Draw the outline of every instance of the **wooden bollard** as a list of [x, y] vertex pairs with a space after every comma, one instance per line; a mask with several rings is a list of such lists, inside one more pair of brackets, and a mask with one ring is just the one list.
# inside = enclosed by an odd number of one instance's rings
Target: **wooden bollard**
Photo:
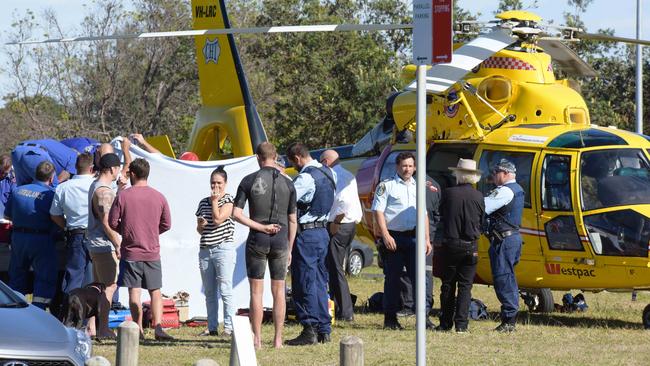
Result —
[[364, 366], [364, 360], [363, 341], [359, 338], [355, 336], [346, 336], [341, 339], [340, 344], [340, 366]]
[[132, 321], [123, 321], [118, 327], [117, 343], [116, 362], [116, 366], [138, 366], [138, 354], [140, 330], [138, 324]]

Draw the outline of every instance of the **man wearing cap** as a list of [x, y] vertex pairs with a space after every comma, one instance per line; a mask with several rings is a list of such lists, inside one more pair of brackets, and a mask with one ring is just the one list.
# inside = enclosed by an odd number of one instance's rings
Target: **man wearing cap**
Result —
[[443, 266], [442, 273], [442, 283], [440, 292], [441, 304], [440, 325], [435, 329], [439, 331], [450, 331], [455, 322], [456, 332], [466, 332], [468, 328], [468, 316], [471, 297], [471, 290], [478, 260], [478, 246], [477, 242], [482, 232], [481, 227], [485, 209], [483, 195], [471, 186], [480, 180], [481, 171], [476, 169], [476, 161], [460, 158], [456, 167], [449, 167], [456, 179], [457, 185], [446, 189], [443, 193], [441, 205], [441, 213], [444, 231], [443, 236], [441, 254]]
[[[385, 276], [383, 301], [384, 313], [384, 328], [398, 330], [403, 329], [397, 319], [400, 297], [400, 276], [405, 266], [412, 284], [416, 284], [415, 273], [416, 249], [416, 237], [415, 233], [416, 219], [416, 183], [413, 177], [415, 170], [415, 155], [411, 152], [406, 151], [398, 154], [396, 158], [396, 174], [391, 178], [380, 183], [376, 190], [372, 208], [379, 232], [385, 247], [383, 272]], [[426, 255], [430, 253], [432, 249], [429, 239], [429, 223], [427, 222], [425, 227], [426, 241]], [[428, 318], [426, 326], [430, 327]]]
[[508, 160], [502, 158], [491, 170], [494, 184], [498, 186], [485, 197], [485, 210], [488, 217], [488, 236], [490, 240], [489, 254], [495, 291], [498, 298], [501, 303], [501, 323], [495, 330], [501, 332], [511, 332], [515, 330], [515, 326], [519, 303], [519, 291], [514, 272], [514, 268], [519, 261], [521, 253], [522, 239], [519, 232], [524, 204], [524, 192], [522, 188], [516, 181], [516, 166]]
[[[89, 209], [87, 231], [85, 244], [93, 264], [93, 273], [94, 281], [106, 285], [105, 293], [106, 299], [110, 303], [117, 288], [118, 261], [120, 254], [121, 236], [109, 226], [108, 220], [110, 209], [116, 196], [117, 188], [114, 183], [120, 174], [120, 160], [115, 153], [105, 153], [99, 161], [99, 176], [90, 186], [88, 194], [88, 205]], [[103, 337], [116, 337], [108, 327], [108, 312], [106, 316], [98, 321], [98, 336]]]
[[28, 290], [28, 276], [30, 265], [34, 271], [34, 287], [32, 304], [43, 309], [49, 306], [56, 292], [57, 276], [57, 256], [53, 233], [55, 226], [50, 217], [49, 210], [54, 194], [52, 186], [55, 170], [53, 164], [47, 161], [42, 161], [37, 166], [34, 173], [36, 178], [34, 182], [16, 187], [8, 199], [4, 215], [8, 219], [13, 221], [12, 243], [11, 257], [9, 267], [10, 286], [15, 290], [25, 294]]

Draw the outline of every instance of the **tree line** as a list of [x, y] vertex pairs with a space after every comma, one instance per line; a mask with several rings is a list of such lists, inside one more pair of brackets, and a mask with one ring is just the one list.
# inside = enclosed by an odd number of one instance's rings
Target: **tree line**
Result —
[[[107, 140], [118, 135], [140, 132], [146, 135], [168, 134], [176, 152], [184, 151], [200, 101], [194, 43], [192, 38], [167, 38], [154, 40], [129, 40], [4, 47], [8, 60], [2, 71], [10, 77], [11, 83], [5, 86], [4, 107], [0, 109], [0, 125], [6, 128], [0, 136], [0, 152], [8, 152], [19, 141], [28, 138], [86, 136]], [[406, 31], [380, 32], [310, 33], [273, 35], [242, 35], [235, 38], [255, 102], [271, 141], [282, 147], [299, 139], [314, 148], [354, 143], [384, 116], [386, 96], [403, 86], [399, 78], [401, 67], [410, 62], [411, 32]], [[95, 35], [190, 29], [192, 24], [189, 0], [136, 0], [127, 7], [121, 0], [97, 0], [90, 7], [86, 16], [74, 30], [64, 29], [53, 12], [27, 13], [16, 19], [8, 35], [11, 40], [90, 34]], [[411, 23], [411, 8], [405, 0], [231, 0], [226, 3], [233, 27], [346, 23]], [[618, 44], [583, 42], [571, 46], [600, 73], [594, 79], [579, 79], [578, 83], [588, 105], [593, 123], [634, 129], [634, 47]], [[567, 25], [584, 26], [581, 19], [592, 0], [568, 0], [564, 20]], [[537, 1], [501, 0], [495, 13], [506, 10], [537, 7]], [[455, 1], [455, 20], [475, 19], [479, 16], [462, 8], [463, 1]], [[646, 92], [645, 103], [650, 106], [649, 96]], [[613, 29], [597, 30], [611, 34]], [[650, 73], [646, 60], [645, 73]]]

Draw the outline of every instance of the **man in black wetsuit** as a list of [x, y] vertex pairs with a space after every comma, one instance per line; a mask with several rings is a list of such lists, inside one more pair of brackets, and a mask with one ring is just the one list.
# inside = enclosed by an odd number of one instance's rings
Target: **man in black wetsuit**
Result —
[[[279, 349], [282, 345], [282, 332], [286, 310], [285, 295], [285, 279], [287, 268], [291, 261], [291, 251], [297, 228], [296, 209], [296, 192], [292, 181], [276, 168], [277, 149], [270, 143], [264, 142], [257, 146], [256, 153], [260, 170], [243, 178], [237, 190], [233, 215], [237, 221], [249, 227], [250, 231], [246, 246], [246, 263], [251, 295], [250, 306], [250, 315], [256, 348], [261, 348], [261, 335], [263, 282], [267, 260], [269, 265], [273, 300], [273, 316], [275, 328], [274, 346]], [[249, 207], [249, 217], [244, 215], [243, 210], [248, 200]]]

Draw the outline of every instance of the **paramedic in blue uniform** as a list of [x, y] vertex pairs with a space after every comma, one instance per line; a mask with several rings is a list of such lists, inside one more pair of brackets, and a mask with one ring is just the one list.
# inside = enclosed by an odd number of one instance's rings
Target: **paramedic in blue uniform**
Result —
[[[400, 278], [403, 268], [406, 267], [411, 283], [417, 285], [415, 275], [416, 251], [416, 235], [415, 230], [417, 218], [416, 207], [416, 182], [413, 176], [415, 169], [415, 155], [411, 152], [406, 151], [399, 154], [396, 158], [396, 173], [393, 177], [382, 182], [377, 187], [372, 207], [377, 225], [385, 249], [383, 257], [384, 265], [383, 269], [385, 277], [383, 302], [384, 312], [384, 328], [397, 330], [403, 329], [397, 320], [400, 298]], [[425, 228], [426, 238], [426, 255], [430, 253], [432, 249], [429, 239], [429, 222]]]
[[329, 244], [329, 234], [326, 227], [330, 209], [334, 201], [336, 182], [335, 173], [329, 168], [312, 159], [307, 148], [298, 142], [289, 146], [286, 156], [296, 169], [300, 172], [294, 181], [298, 212], [298, 234], [290, 257], [292, 281], [292, 294], [296, 309], [297, 319], [303, 326], [303, 330], [297, 338], [287, 341], [287, 345], [306, 345], [319, 343], [326, 343], [331, 341], [331, 319], [328, 309], [328, 274], [326, 264], [326, 260]]
[[501, 323], [495, 330], [501, 332], [511, 332], [515, 330], [516, 319], [519, 305], [519, 295], [518, 286], [515, 276], [514, 269], [520, 259], [522, 243], [522, 239], [519, 232], [524, 204], [524, 192], [522, 188], [516, 181], [516, 167], [512, 162], [502, 158], [491, 170], [493, 181], [497, 187], [485, 197], [485, 210], [488, 217], [488, 225], [487, 229], [490, 242], [489, 254], [495, 291], [498, 299], [501, 303]]
[[92, 155], [94, 154], [101, 144], [100, 142], [94, 139], [85, 137], [75, 137], [66, 139], [60, 141], [62, 144], [76, 151], [80, 154], [86, 152]]
[[54, 165], [56, 172], [53, 182], [54, 186], [68, 179], [76, 173], [75, 163], [78, 153], [60, 142], [50, 139], [43, 139], [39, 140], [29, 140], [19, 143], [12, 152], [12, 159], [15, 171], [17, 185], [21, 185], [29, 183], [35, 180], [34, 173], [38, 164], [45, 160], [49, 161]]
[[24, 294], [28, 292], [28, 273], [31, 265], [34, 271], [33, 299], [32, 304], [44, 309], [49, 305], [56, 292], [57, 278], [57, 255], [53, 238], [54, 223], [50, 219], [50, 208], [55, 192], [51, 185], [53, 180], [55, 170], [52, 163], [44, 161], [37, 166], [35, 173], [36, 180], [32, 183], [16, 187], [7, 203], [5, 215], [8, 219], [13, 221], [12, 246], [9, 269], [10, 285], [13, 289]]

